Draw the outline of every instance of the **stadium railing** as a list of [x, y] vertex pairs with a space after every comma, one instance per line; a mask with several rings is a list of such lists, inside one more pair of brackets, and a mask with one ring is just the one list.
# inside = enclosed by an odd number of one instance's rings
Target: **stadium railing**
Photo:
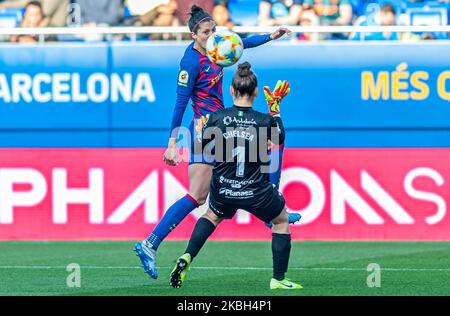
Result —
[[[178, 35], [180, 35], [179, 39], [181, 39], [181, 35], [190, 33], [189, 29], [184, 26], [179, 27], [97, 27], [93, 28], [75, 27], [47, 28], [0, 28], [0, 36], [21, 35], [35, 35], [39, 36], [39, 41], [44, 43], [46, 35], [117, 35], [128, 35], [131, 41], [136, 40], [138, 35], [149, 34], [164, 34], [168, 33]], [[290, 26], [289, 28], [293, 34], [302, 33], [342, 33], [365, 32], [396, 32], [400, 33], [417, 32], [450, 32], [450, 25], [434, 26], [425, 25], [415, 26], [397, 26]], [[232, 31], [245, 34], [252, 33], [267, 33], [272, 32], [278, 28], [276, 27], [248, 26], [235, 26]], [[227, 28], [217, 28], [225, 30]]]

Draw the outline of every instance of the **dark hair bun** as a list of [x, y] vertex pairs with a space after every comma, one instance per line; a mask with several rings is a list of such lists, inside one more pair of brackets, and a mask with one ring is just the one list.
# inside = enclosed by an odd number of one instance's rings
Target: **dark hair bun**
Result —
[[251, 69], [251, 64], [247, 62], [245, 62], [238, 65], [238, 72], [239, 76], [244, 77], [248, 76], [252, 73], [250, 69]]
[[203, 8], [195, 4], [191, 6], [191, 12], [189, 13], [191, 16], [188, 22], [188, 24], [190, 31], [196, 33], [198, 28], [199, 27], [201, 23], [205, 22], [208, 20], [212, 20], [211, 16], [207, 12], [203, 10]]
[[202, 8], [199, 6], [195, 4], [193, 5], [192, 5], [190, 14], [193, 16], [197, 13], [204, 12], [203, 8]]
[[239, 64], [232, 81], [232, 86], [235, 92], [235, 97], [252, 97], [257, 86], [257, 80], [256, 75], [252, 72], [251, 68], [251, 64], [248, 62], [244, 62]]

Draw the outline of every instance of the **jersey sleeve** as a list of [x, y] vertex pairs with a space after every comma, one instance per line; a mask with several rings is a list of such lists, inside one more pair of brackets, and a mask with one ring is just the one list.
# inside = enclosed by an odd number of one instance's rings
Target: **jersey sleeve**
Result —
[[178, 75], [177, 84], [177, 96], [172, 118], [170, 130], [170, 137], [176, 138], [177, 136], [175, 130], [181, 126], [182, 119], [197, 79], [199, 70], [199, 64], [198, 59], [185, 55], [180, 63], [180, 67]]
[[194, 58], [197, 56], [185, 55], [180, 63], [180, 67], [178, 75], [177, 88], [177, 94], [191, 97], [192, 92], [194, 87], [199, 73], [199, 62], [198, 58]]
[[244, 47], [244, 49], [256, 47], [264, 44], [270, 41], [270, 34], [265, 34], [261, 35], [255, 35], [248, 37], [242, 39]]
[[181, 94], [177, 94], [177, 98], [173, 113], [172, 118], [170, 129], [170, 133], [169, 138], [177, 138], [177, 134], [176, 129], [181, 126], [183, 116], [189, 102], [190, 96], [186, 96]]
[[[285, 136], [285, 131], [282, 120], [280, 116], [275, 116], [270, 118], [270, 130], [268, 134], [269, 135], [269, 139], [276, 145], [280, 145], [284, 144]], [[276, 135], [278, 135], [279, 136], [275, 138], [271, 137]], [[275, 135], [273, 133], [275, 130]]]

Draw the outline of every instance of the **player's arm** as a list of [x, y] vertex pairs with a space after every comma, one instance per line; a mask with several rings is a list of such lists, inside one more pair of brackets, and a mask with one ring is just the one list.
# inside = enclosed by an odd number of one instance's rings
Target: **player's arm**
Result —
[[176, 148], [176, 142], [178, 134], [178, 130], [181, 125], [184, 113], [191, 97], [192, 93], [198, 74], [199, 68], [198, 61], [186, 58], [183, 58], [181, 62], [177, 80], [177, 96], [171, 122], [169, 139], [168, 143], [168, 147], [164, 155], [164, 161], [169, 165], [178, 165], [178, 151]]
[[288, 81], [284, 80], [285, 81], [278, 80], [275, 87], [272, 92], [268, 86], [264, 86], [264, 91], [265, 97], [268, 107], [268, 111], [272, 118], [270, 126], [271, 128], [269, 135], [274, 135], [273, 131], [276, 131], [275, 134], [278, 134], [278, 139], [270, 139], [272, 143], [279, 146], [283, 144], [285, 139], [285, 132], [284, 128], [280, 114], [280, 106], [281, 102], [286, 95], [290, 92], [290, 85]]
[[273, 33], [260, 35], [255, 35], [247, 37], [242, 39], [244, 47], [244, 49], [256, 47], [264, 44], [272, 40], [274, 40], [280, 38], [285, 34], [289, 34], [291, 32], [288, 28], [281, 27], [274, 31]]
[[284, 145], [285, 137], [285, 131], [284, 126], [282, 120], [280, 116], [272, 116], [270, 122], [270, 130], [268, 134], [269, 140], [271, 143], [271, 145], [280, 146]]

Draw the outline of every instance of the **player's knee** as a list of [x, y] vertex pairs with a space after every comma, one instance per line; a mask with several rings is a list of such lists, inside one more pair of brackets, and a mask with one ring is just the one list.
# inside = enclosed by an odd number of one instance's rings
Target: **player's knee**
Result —
[[198, 205], [202, 205], [206, 202], [208, 194], [208, 192], [204, 192], [200, 191], [196, 190], [198, 191], [190, 192], [190, 195], [195, 199], [198, 204]]
[[286, 210], [287, 209], [283, 209], [281, 213], [275, 218], [272, 221], [272, 222], [274, 225], [278, 225], [289, 224], [288, 221], [288, 214]]
[[204, 215], [203, 217], [207, 218], [210, 221], [215, 225], [217, 226], [222, 220], [222, 219], [218, 217], [215, 213], [210, 210], [212, 209], [208, 209], [208, 210]]
[[198, 204], [201, 205], [202, 205], [206, 202], [207, 198], [207, 194], [205, 195], [201, 195], [197, 200]]
[[197, 183], [192, 187], [190, 189], [190, 195], [195, 198], [195, 199], [199, 205], [203, 205], [206, 201], [208, 196], [210, 187], [208, 182], [208, 185], [206, 185], [202, 183]]

